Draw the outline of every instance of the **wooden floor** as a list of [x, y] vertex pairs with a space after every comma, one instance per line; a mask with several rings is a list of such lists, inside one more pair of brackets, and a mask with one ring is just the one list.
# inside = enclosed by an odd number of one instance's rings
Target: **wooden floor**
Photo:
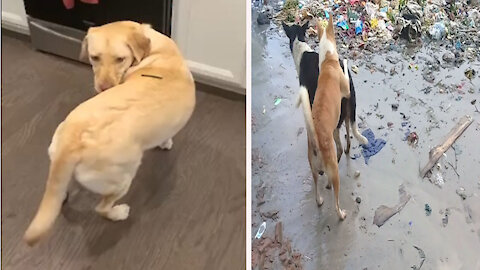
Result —
[[44, 189], [49, 162], [47, 154], [47, 148], [56, 127], [75, 106], [93, 95], [93, 77], [89, 67], [72, 61], [35, 51], [28, 42], [2, 35], [2, 244], [2, 269], [35, 270], [75, 269], [124, 270], [158, 269], [245, 269], [245, 209], [246, 192], [245, 177], [245, 152], [246, 148], [245, 129], [245, 102], [241, 97], [233, 100], [206, 93], [211, 91], [207, 86], [198, 85], [196, 111], [188, 124], [175, 138], [172, 151], [151, 151], [146, 153], [141, 166], [129, 192], [121, 201], [131, 205], [130, 217], [124, 222], [113, 223], [98, 216], [92, 209], [98, 201], [97, 196], [74, 185], [68, 202], [64, 207], [49, 237], [34, 248], [30, 248], [20, 240], [37, 208]]

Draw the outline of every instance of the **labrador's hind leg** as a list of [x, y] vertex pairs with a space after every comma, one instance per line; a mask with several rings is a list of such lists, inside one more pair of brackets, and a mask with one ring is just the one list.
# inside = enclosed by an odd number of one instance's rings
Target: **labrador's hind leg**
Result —
[[171, 150], [173, 146], [173, 141], [171, 138], [169, 139], [168, 140], [164, 142], [160, 145], [158, 147], [163, 150]]

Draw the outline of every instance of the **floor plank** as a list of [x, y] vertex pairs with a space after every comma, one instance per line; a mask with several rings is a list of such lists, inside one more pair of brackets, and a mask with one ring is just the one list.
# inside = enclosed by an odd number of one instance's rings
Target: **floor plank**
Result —
[[[59, 269], [245, 269], [245, 196], [246, 192], [245, 177], [245, 101], [227, 99], [201, 91], [197, 91], [197, 108], [188, 125], [175, 138], [172, 151], [150, 151], [145, 154], [142, 164], [127, 196], [120, 201], [130, 203], [131, 211], [129, 219], [124, 222], [114, 223], [103, 219], [94, 213], [93, 208], [98, 200], [97, 196], [74, 185], [68, 204], [63, 209], [49, 237], [37, 247], [29, 248], [20, 240], [37, 207], [43, 192], [48, 170], [47, 148], [56, 127], [75, 106], [93, 95], [92, 73], [88, 66], [33, 50], [28, 42], [2, 35], [2, 246], [2, 270]], [[197, 90], [207, 90], [208, 86], [198, 85]]]

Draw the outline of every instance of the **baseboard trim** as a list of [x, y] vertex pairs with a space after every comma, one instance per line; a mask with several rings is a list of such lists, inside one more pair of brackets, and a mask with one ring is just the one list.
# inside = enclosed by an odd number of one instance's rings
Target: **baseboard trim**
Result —
[[201, 83], [207, 84], [233, 92], [242, 95], [246, 95], [246, 91], [244, 87], [240, 84], [235, 82], [233, 73], [227, 70], [218, 68], [204, 64], [189, 60], [186, 61], [192, 73], [195, 80]]
[[25, 21], [18, 15], [11, 13], [3, 11], [2, 12], [2, 28], [15, 32], [26, 35], [29, 35], [30, 33], [28, 25], [29, 24]]

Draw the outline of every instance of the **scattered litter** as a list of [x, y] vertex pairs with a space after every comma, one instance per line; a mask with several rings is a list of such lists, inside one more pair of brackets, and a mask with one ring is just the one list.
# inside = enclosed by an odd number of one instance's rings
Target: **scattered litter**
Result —
[[257, 22], [260, 25], [265, 25], [270, 23], [270, 21], [269, 14], [267, 12], [263, 12], [259, 14], [258, 13]]
[[263, 112], [261, 113], [265, 114], [266, 112], [266, 108], [264, 104], [263, 107]]
[[436, 40], [440, 40], [444, 38], [446, 34], [446, 28], [444, 23], [442, 22], [437, 22], [430, 28], [429, 32], [432, 38]]
[[467, 196], [465, 188], [461, 187], [456, 190], [457, 195], [458, 195], [463, 199], [461, 200], [466, 200]]
[[361, 20], [357, 20], [355, 24], [355, 31], [356, 35], [358, 35], [362, 33], [363, 31], [363, 22]]
[[297, 131], [297, 137], [301, 135], [303, 133], [304, 129], [304, 127], [300, 127]]
[[355, 202], [356, 200], [356, 203], [360, 204], [361, 202], [361, 198], [360, 197], [356, 197]]
[[393, 207], [389, 207], [384, 205], [379, 206], [376, 210], [374, 215], [373, 224], [378, 225], [376, 226], [381, 227], [386, 221], [399, 212], [400, 212], [410, 199], [411, 197], [412, 196], [406, 193], [404, 185], [403, 184], [399, 186], [399, 203]]
[[422, 27], [421, 19], [423, 18], [423, 14], [422, 7], [413, 1], [409, 1], [405, 8], [402, 11], [396, 21], [400, 29], [400, 37], [404, 38], [410, 42], [414, 42], [417, 38], [421, 37], [422, 31], [421, 27]]
[[274, 102], [275, 107], [276, 106], [278, 105], [282, 102], [282, 98], [276, 98]]
[[394, 125], [393, 122], [388, 122], [387, 125], [388, 128], [394, 127], [392, 126]]
[[412, 246], [418, 251], [420, 258], [421, 262], [420, 260], [419, 266], [413, 265], [411, 268], [414, 270], [420, 270], [423, 265], [426, 258], [426, 256], [423, 250], [420, 248], [416, 246]]
[[282, 243], [283, 241], [283, 227], [282, 222], [278, 222], [275, 227], [275, 239], [277, 243]]
[[257, 232], [255, 237], [256, 239], [260, 239], [264, 233], [266, 229], [266, 222], [263, 222], [260, 226]]
[[270, 270], [283, 266], [282, 269], [296, 269], [298, 270], [303, 269], [302, 264], [302, 255], [294, 250], [292, 248], [290, 240], [283, 236], [283, 226], [281, 222], [278, 222], [275, 227], [275, 234], [273, 237], [265, 236], [260, 239], [255, 239], [252, 243], [252, 269], [265, 269]]
[[358, 178], [360, 175], [360, 171], [358, 170], [356, 170], [354, 174], [354, 178]]
[[368, 142], [368, 144], [364, 145], [362, 145], [362, 154], [365, 160], [365, 163], [368, 165], [369, 158], [375, 155], [385, 146], [386, 142], [385, 140], [379, 138], [375, 140], [375, 135], [371, 129], [367, 129], [362, 132], [363, 136], [367, 138]]
[[466, 77], [470, 80], [471, 80], [475, 77], [476, 73], [476, 71], [470, 68], [468, 68], [464, 73]]
[[450, 63], [454, 61], [455, 59], [455, 54], [451, 52], [447, 52], [443, 54], [442, 59], [446, 62]]
[[265, 203], [265, 199], [264, 198], [266, 187], [264, 186], [260, 187], [257, 188], [256, 196], [257, 202], [257, 206], [259, 206]]
[[265, 219], [270, 219], [275, 220], [279, 217], [278, 216], [279, 211], [277, 210], [271, 210], [273, 211], [264, 212], [259, 214]]
[[353, 66], [352, 64], [351, 69], [355, 74], [358, 74], [359, 70], [358, 66], [354, 65]]
[[425, 210], [426, 216], [430, 216], [432, 212], [432, 210], [429, 204], [425, 204]]
[[397, 103], [393, 104], [391, 104], [392, 109], [393, 111], [397, 111], [399, 106], [399, 104]]
[[445, 140], [442, 144], [437, 146], [430, 150], [429, 154], [430, 158], [426, 166], [421, 170], [420, 175], [423, 178], [429, 170], [430, 171], [432, 167], [436, 164], [438, 160], [448, 149], [465, 130], [465, 129], [469, 127], [473, 121], [471, 116], [466, 115], [460, 119], [456, 126], [450, 131]]
[[448, 221], [450, 212], [451, 211], [447, 208], [444, 214], [444, 217], [442, 219], [442, 223], [443, 227], [446, 227], [448, 225]]
[[407, 140], [410, 145], [416, 146], [418, 143], [418, 134], [415, 132], [410, 132], [407, 137]]
[[441, 171], [437, 171], [433, 173], [430, 179], [430, 181], [436, 185], [441, 188], [444, 184], [445, 183], [442, 172]]

